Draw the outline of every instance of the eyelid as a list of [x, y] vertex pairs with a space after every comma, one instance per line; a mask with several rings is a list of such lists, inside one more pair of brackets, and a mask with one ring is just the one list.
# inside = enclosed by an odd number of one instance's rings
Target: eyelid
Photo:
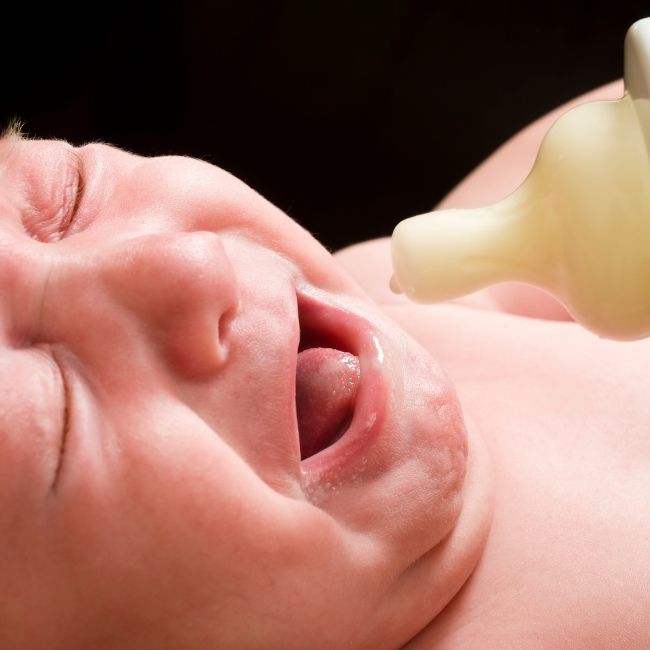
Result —
[[82, 159], [71, 146], [66, 144], [53, 155], [51, 161], [46, 168], [41, 167], [31, 170], [26, 177], [27, 187], [27, 205], [22, 214], [23, 227], [31, 237], [45, 243], [54, 243], [66, 236], [74, 226], [83, 196], [84, 188], [84, 165]]
[[51, 350], [51, 357], [56, 367], [59, 374], [63, 391], [63, 401], [64, 405], [62, 417], [61, 432], [61, 440], [59, 448], [59, 456], [50, 488], [50, 493], [55, 493], [59, 482], [64, 461], [65, 451], [70, 429], [71, 411], [71, 394], [68, 379], [64, 368], [58, 356], [54, 350]]
[[63, 211], [58, 229], [59, 238], [65, 236], [69, 231], [74, 222], [77, 213], [84, 193], [84, 167], [82, 158], [72, 149], [69, 149], [70, 163], [70, 168], [72, 172], [71, 183], [65, 189], [65, 195]]

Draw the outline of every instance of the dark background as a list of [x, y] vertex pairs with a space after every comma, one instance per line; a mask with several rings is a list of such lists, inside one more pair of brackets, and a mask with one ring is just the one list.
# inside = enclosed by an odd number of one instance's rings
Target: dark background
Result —
[[624, 35], [631, 22], [650, 14], [650, 3], [575, 2], [508, 5], [403, 1], [163, 1], [146, 3], [120, 2], [88, 3], [83, 11], [57, 2], [45, 9], [18, 2], [0, 11], [3, 61], [0, 121], [21, 117], [30, 136], [66, 138], [76, 144], [99, 139], [142, 154], [185, 154], [209, 160], [239, 176], [312, 231], [331, 249], [368, 237], [387, 235], [399, 219], [431, 208], [467, 173], [512, 134], [540, 115], [572, 97], [622, 75]]

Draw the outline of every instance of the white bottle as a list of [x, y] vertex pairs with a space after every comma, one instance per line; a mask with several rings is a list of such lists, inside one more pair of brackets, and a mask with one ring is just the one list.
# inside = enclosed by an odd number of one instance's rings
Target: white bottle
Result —
[[493, 206], [468, 210], [445, 210], [422, 215], [400, 222], [393, 233], [392, 252], [395, 273], [391, 285], [418, 302], [433, 302], [457, 297], [496, 282], [515, 280], [538, 285], [557, 297], [577, 321], [601, 336], [618, 339], [650, 337], [650, 101], [650, 17], [633, 24], [625, 39], [625, 96], [617, 101], [587, 103], [564, 114], [550, 129], [541, 146], [533, 170], [516, 192]]

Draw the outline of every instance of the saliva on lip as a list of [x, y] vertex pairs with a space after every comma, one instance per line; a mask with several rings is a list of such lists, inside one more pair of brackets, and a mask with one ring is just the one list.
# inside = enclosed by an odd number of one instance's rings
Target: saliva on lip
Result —
[[414, 217], [397, 224], [392, 239], [394, 275], [390, 286], [419, 302], [436, 302], [460, 296], [494, 283], [513, 280], [535, 284], [557, 297], [577, 321], [600, 336], [616, 339], [639, 339], [650, 335], [650, 17], [632, 25], [625, 40], [625, 95], [620, 100], [585, 104], [567, 112], [551, 127], [542, 144], [533, 169], [522, 185], [511, 195], [495, 205], [477, 209], [440, 211]]

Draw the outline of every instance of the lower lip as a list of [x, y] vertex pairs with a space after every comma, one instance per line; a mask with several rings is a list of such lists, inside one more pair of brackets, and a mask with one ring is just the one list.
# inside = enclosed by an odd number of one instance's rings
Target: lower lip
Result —
[[333, 444], [301, 462], [305, 489], [309, 492], [311, 487], [329, 484], [334, 489], [337, 483], [361, 474], [368, 465], [370, 452], [381, 433], [386, 411], [388, 388], [385, 376], [385, 358], [381, 342], [371, 326], [367, 321], [351, 313], [302, 293], [299, 297], [302, 313], [308, 321], [312, 314], [320, 329], [326, 328], [336, 333], [336, 337], [345, 342], [345, 349], [358, 357], [360, 366], [360, 381], [352, 420], [344, 435]]

